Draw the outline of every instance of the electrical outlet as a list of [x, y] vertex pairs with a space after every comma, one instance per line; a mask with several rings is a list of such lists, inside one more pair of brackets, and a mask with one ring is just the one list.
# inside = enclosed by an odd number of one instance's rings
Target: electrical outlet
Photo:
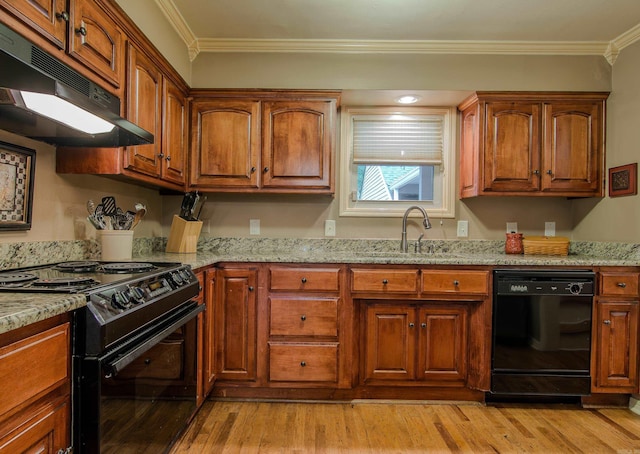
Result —
[[250, 219], [250, 227], [249, 225], [250, 231], [250, 235], [260, 235], [260, 220], [258, 219]]
[[329, 237], [330, 236], [332, 237], [336, 235], [336, 227], [335, 220], [325, 220], [325, 236]]
[[466, 220], [459, 220], [457, 223], [457, 236], [460, 237], [468, 237], [468, 221]]
[[551, 237], [555, 236], [556, 232], [556, 226], [555, 222], [551, 221], [552, 222], [545, 222], [545, 231], [544, 236], [548, 236]]
[[518, 231], [518, 226], [517, 222], [507, 222], [506, 225], [506, 233], [517, 233]]

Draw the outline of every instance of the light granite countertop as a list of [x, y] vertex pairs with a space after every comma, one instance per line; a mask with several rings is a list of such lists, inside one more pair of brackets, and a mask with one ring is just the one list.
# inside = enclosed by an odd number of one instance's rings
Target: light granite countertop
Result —
[[[175, 262], [189, 264], [194, 270], [221, 262], [326, 263], [438, 265], [478, 265], [506, 267], [557, 266], [559, 267], [640, 266], [640, 245], [621, 243], [572, 243], [569, 256], [508, 255], [504, 253], [504, 241], [436, 241], [426, 242], [422, 253], [400, 253], [397, 241], [385, 240], [310, 240], [288, 239], [210, 239], [199, 242], [197, 253], [185, 254], [157, 252], [164, 249], [163, 243], [144, 248], [134, 248], [133, 260]], [[82, 294], [73, 295], [63, 294], [19, 293], [0, 293], [0, 334], [86, 305], [86, 296]], [[66, 253], [60, 257], [48, 255], [49, 262], [73, 260], [100, 259], [94, 253], [81, 256]]]

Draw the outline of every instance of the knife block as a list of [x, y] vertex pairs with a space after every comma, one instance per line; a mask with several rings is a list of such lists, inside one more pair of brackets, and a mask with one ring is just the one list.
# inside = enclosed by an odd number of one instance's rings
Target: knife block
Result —
[[203, 223], [202, 221], [187, 221], [176, 215], [174, 215], [166, 248], [166, 252], [189, 253], [195, 253], [197, 249], [197, 243]]

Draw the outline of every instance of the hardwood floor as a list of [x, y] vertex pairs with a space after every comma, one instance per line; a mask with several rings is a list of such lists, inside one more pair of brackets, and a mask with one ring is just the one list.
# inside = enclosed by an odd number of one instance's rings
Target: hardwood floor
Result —
[[610, 453], [628, 454], [640, 452], [640, 417], [625, 408], [584, 409], [569, 405], [530, 405], [502, 404], [489, 406], [473, 403], [398, 403], [355, 401], [351, 403], [243, 402], [207, 401], [171, 454], [232, 453], [418, 453], [430, 452], [489, 453]]

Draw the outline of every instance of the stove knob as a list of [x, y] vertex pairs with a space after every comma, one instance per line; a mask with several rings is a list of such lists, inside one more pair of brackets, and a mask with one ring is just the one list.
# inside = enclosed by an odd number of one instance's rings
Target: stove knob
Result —
[[569, 289], [570, 293], [576, 295], [581, 293], [583, 285], [582, 283], [573, 283], [569, 284]]
[[134, 304], [140, 304], [145, 302], [145, 294], [144, 290], [139, 287], [131, 287], [128, 289], [128, 293], [130, 297], [130, 302]]
[[179, 270], [180, 275], [183, 279], [185, 282], [189, 282], [191, 280], [191, 276], [190, 275], [185, 269], [180, 269], [182, 270]]
[[172, 272], [170, 275], [171, 279], [177, 286], [181, 286], [183, 283], [184, 282], [182, 277], [181, 277], [179, 273], [175, 272]]
[[128, 309], [130, 307], [129, 296], [124, 292], [120, 291], [116, 291], [112, 296], [111, 300], [111, 304], [114, 308], [124, 310]]

